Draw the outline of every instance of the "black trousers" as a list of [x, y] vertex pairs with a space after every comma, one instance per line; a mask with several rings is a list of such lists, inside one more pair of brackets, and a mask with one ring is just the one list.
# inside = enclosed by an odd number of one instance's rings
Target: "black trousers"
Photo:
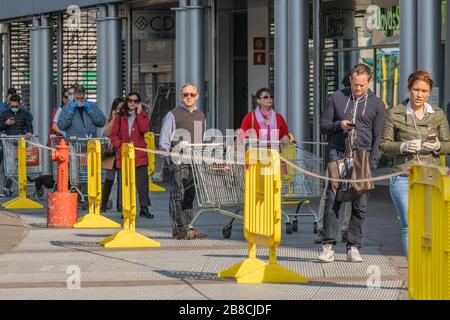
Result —
[[186, 232], [190, 222], [193, 218], [193, 205], [195, 197], [195, 186], [191, 166], [186, 164], [176, 165], [171, 163], [170, 167], [172, 187], [170, 194], [169, 205], [169, 210], [172, 226], [174, 233], [184, 233]]
[[[151, 202], [149, 196], [149, 184], [148, 169], [148, 165], [144, 166], [140, 166], [135, 168], [136, 182], [136, 187], [138, 195], [139, 203], [139, 207], [146, 207], [151, 206]], [[118, 169], [118, 182], [119, 182], [118, 186], [119, 190], [122, 190], [122, 184], [121, 179], [122, 181], [121, 169]], [[122, 193], [119, 191], [120, 199], [122, 199]]]

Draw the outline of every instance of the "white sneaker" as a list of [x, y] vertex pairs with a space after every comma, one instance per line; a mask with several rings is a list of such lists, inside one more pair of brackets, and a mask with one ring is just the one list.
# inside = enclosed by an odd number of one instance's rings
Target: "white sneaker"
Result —
[[364, 261], [361, 256], [358, 249], [355, 247], [351, 247], [349, 251], [347, 253], [347, 261], [357, 263], [363, 262]]
[[332, 245], [323, 245], [321, 254], [320, 254], [318, 258], [320, 262], [329, 263], [334, 261], [335, 257], [335, 253], [332, 249]]

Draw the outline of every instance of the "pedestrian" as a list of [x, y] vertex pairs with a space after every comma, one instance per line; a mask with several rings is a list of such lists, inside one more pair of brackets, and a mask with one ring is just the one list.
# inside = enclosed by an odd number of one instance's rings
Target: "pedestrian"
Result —
[[63, 108], [65, 105], [69, 104], [75, 100], [74, 96], [74, 92], [75, 86], [71, 86], [63, 90], [64, 91], [62, 97], [62, 102], [61, 106], [60, 106], [53, 111], [51, 118], [51, 130], [49, 130], [49, 136], [51, 135], [62, 136], [67, 139], [67, 135], [66, 132], [60, 129], [57, 124], [58, 124], [59, 118]]
[[[199, 98], [198, 88], [194, 84], [187, 83], [182, 88], [180, 105], [168, 113], [163, 120], [159, 144], [161, 150], [168, 152], [174, 152], [180, 149], [180, 144], [181, 136], [184, 143], [203, 143], [203, 137], [205, 132], [206, 120], [204, 113], [197, 106], [197, 102]], [[206, 238], [207, 235], [195, 229], [188, 230], [190, 221], [193, 219], [193, 204], [195, 197], [195, 188], [192, 169], [190, 164], [177, 160], [176, 157], [166, 157], [166, 161], [171, 173], [172, 188], [170, 193], [169, 206], [169, 210], [173, 232], [173, 238], [178, 239], [191, 239]], [[194, 129], [199, 127], [199, 131]]]
[[57, 123], [58, 128], [67, 133], [67, 137], [88, 138], [97, 138], [97, 128], [100, 128], [104, 126], [106, 122], [106, 118], [104, 114], [95, 103], [86, 100], [86, 91], [83, 86], [77, 85], [74, 89], [74, 94], [75, 100], [70, 103], [65, 105], [62, 110]]
[[272, 91], [267, 88], [260, 88], [256, 94], [256, 102], [257, 106], [255, 111], [249, 112], [244, 118], [241, 124], [240, 131], [237, 139], [249, 138], [251, 139], [256, 138], [261, 141], [273, 142], [275, 141], [284, 144], [290, 144], [289, 131], [285, 121], [282, 115], [274, 111], [273, 96]]
[[[118, 170], [119, 182], [119, 189], [121, 189], [122, 148], [122, 144], [133, 143], [136, 148], [147, 148], [146, 142], [144, 137], [145, 133], [149, 132], [149, 117], [147, 111], [142, 107], [140, 94], [136, 92], [130, 92], [127, 96], [126, 101], [121, 110], [115, 118], [111, 134], [111, 139], [113, 147], [117, 150], [116, 155], [116, 166]], [[148, 208], [151, 204], [149, 196], [148, 158], [148, 154], [142, 151], [136, 150], [135, 155], [135, 161], [136, 187], [139, 198], [139, 216], [144, 218], [153, 219], [154, 215], [150, 212]]]
[[[13, 94], [9, 100], [9, 109], [3, 111], [0, 115], [0, 131], [4, 132], [8, 136], [26, 135], [28, 137], [33, 137], [33, 129], [32, 120], [30, 116], [28, 111], [24, 110], [21, 106], [21, 98], [18, 94]], [[0, 197], [10, 197], [12, 194], [11, 188], [12, 186], [12, 179], [5, 176], [4, 186], [3, 191], [0, 195]]]
[[[344, 159], [346, 155], [346, 147], [350, 134], [355, 137], [354, 142], [349, 148], [353, 150], [365, 150], [370, 153], [370, 170], [375, 171], [380, 155], [379, 145], [383, 128], [386, 111], [384, 103], [379, 98], [375, 96], [369, 88], [373, 74], [366, 64], [358, 64], [352, 68], [350, 77], [351, 87], [333, 93], [328, 100], [321, 119], [321, 133], [329, 136], [329, 142], [327, 158], [329, 163]], [[319, 257], [320, 262], [333, 262], [335, 257], [333, 246], [337, 244], [336, 237], [338, 230], [338, 221], [341, 202], [336, 199], [336, 193], [332, 183], [328, 183], [323, 223], [324, 231], [322, 251]], [[347, 249], [347, 260], [351, 262], [363, 262], [360, 253], [366, 217], [368, 193], [364, 193], [352, 201], [352, 211], [348, 230]]]
[[[326, 197], [327, 197], [328, 181], [327, 181], [322, 192], [317, 215], [318, 216], [317, 220], [317, 228], [318, 230], [317, 235], [314, 241], [315, 243], [320, 244], [322, 243], [324, 234], [323, 229], [323, 221], [325, 205]], [[349, 223], [351, 216], [351, 202], [346, 202], [344, 206], [344, 215], [341, 228], [341, 242], [346, 243], [348, 239], [348, 229]], [[342, 80], [341, 83], [345, 88], [351, 88], [350, 75], [350, 70]], [[328, 153], [328, 149], [326, 149], [325, 152]], [[325, 163], [327, 163], [327, 159], [325, 159]]]
[[[410, 97], [399, 105], [389, 110], [385, 123], [380, 149], [384, 154], [394, 157], [393, 170], [402, 172], [414, 164], [424, 164], [440, 166], [441, 162], [439, 156], [450, 153], [450, 140], [449, 125], [443, 109], [428, 102], [433, 88], [433, 82], [432, 75], [425, 71], [417, 71], [409, 75], [408, 86]], [[407, 258], [408, 254], [408, 174], [395, 177], [390, 180], [390, 192], [393, 203], [399, 216], [402, 230], [402, 238], [404, 253]]]
[[[102, 168], [106, 168], [106, 178], [103, 185], [102, 196], [101, 212], [107, 211], [107, 206], [110, 196], [110, 194], [116, 178], [116, 174], [118, 173], [116, 163], [116, 152], [109, 152], [106, 154], [102, 152]], [[124, 99], [119, 97], [113, 101], [112, 105], [103, 134], [106, 137], [110, 138], [112, 133], [113, 127], [115, 120], [122, 109], [124, 105]], [[120, 198], [121, 189], [117, 187], [117, 194], [116, 205], [117, 211], [121, 212]], [[111, 147], [107, 149], [114, 151], [114, 149], [111, 142], [109, 142], [109, 147]]]

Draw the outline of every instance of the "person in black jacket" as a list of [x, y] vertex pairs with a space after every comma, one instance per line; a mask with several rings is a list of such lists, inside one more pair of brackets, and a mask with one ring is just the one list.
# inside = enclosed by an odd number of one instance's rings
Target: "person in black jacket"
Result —
[[[329, 99], [322, 115], [320, 128], [322, 133], [328, 135], [329, 141], [327, 160], [331, 162], [345, 158], [345, 146], [350, 130], [355, 139], [355, 143], [351, 148], [370, 152], [370, 169], [374, 172], [381, 154], [379, 149], [386, 113], [386, 109], [384, 103], [372, 93], [369, 88], [372, 77], [371, 69], [365, 64], [359, 64], [354, 66], [350, 74], [351, 87], [335, 92]], [[362, 244], [363, 231], [366, 219], [368, 193], [365, 193], [358, 198], [352, 201], [352, 211], [347, 236], [347, 260], [351, 262], [363, 262], [360, 252]], [[326, 198], [323, 224], [324, 228], [323, 245], [322, 252], [318, 259], [322, 262], [333, 262], [335, 256], [332, 246], [337, 244], [336, 237], [339, 213], [341, 202], [337, 201], [331, 183], [329, 183]]]
[[[32, 119], [29, 113], [21, 108], [21, 97], [18, 95], [11, 95], [9, 109], [7, 109], [0, 114], [0, 131], [2, 131], [7, 135], [25, 135], [32, 138], [33, 132]], [[8, 197], [12, 195], [11, 189], [12, 181], [9, 177], [5, 177], [5, 182], [3, 191], [0, 196], [4, 197]]]

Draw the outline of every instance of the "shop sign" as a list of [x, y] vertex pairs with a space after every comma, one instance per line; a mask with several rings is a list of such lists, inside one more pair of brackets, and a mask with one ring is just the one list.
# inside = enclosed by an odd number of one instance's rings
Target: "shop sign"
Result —
[[175, 20], [175, 15], [171, 13], [164, 12], [146, 11], [134, 11], [132, 17], [133, 15], [132, 24], [132, 31], [133, 39], [137, 40], [148, 39], [175, 39], [176, 35]]
[[[394, 32], [395, 31], [400, 29], [400, 6], [394, 6], [390, 8], [381, 8], [376, 5], [372, 5], [367, 8], [367, 27], [369, 31], [379, 30], [380, 31], [384, 31], [385, 37], [392, 37]], [[442, 24], [445, 25], [447, 20], [446, 9], [447, 4], [445, 0], [442, 0]]]
[[376, 5], [372, 5], [367, 8], [367, 26], [368, 30], [372, 31], [377, 30], [384, 31], [386, 37], [392, 37], [395, 30], [400, 30], [400, 6], [394, 6], [390, 8], [381, 8]]

